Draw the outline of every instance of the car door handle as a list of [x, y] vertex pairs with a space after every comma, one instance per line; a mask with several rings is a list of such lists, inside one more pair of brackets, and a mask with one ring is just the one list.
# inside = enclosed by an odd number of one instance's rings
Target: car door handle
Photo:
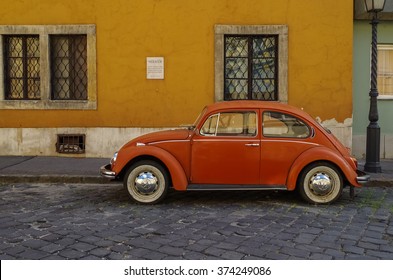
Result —
[[259, 147], [259, 143], [247, 143], [249, 144], [245, 144], [245, 146], [250, 147]]

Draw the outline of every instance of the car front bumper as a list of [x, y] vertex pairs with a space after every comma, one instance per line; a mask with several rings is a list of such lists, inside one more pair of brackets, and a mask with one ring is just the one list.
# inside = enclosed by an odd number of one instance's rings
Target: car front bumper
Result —
[[369, 181], [370, 179], [370, 175], [369, 175], [362, 171], [358, 170], [357, 171], [357, 175], [356, 179], [359, 184], [363, 184]]
[[113, 179], [117, 178], [116, 177], [116, 173], [115, 172], [111, 170], [111, 164], [109, 164], [102, 166], [100, 169], [100, 175], [106, 178]]

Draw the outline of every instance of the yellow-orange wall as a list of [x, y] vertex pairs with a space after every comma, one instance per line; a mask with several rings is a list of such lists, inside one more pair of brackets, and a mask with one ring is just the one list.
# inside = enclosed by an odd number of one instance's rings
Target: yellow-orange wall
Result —
[[[214, 24], [265, 25], [283, 24], [288, 26], [288, 99], [290, 104], [302, 107], [312, 115], [323, 120], [334, 119], [340, 122], [352, 117], [352, 60], [353, 0], [332, 1], [328, 0], [153, 0], [26, 0], [10, 1], [0, 3], [0, 25], [95, 24], [97, 44], [97, 110], [46, 110], [44, 115], [42, 110], [0, 110], [0, 127], [169, 127], [192, 122], [205, 104], [214, 102]], [[146, 58], [150, 56], [161, 56], [165, 58], [165, 80], [146, 80]]]

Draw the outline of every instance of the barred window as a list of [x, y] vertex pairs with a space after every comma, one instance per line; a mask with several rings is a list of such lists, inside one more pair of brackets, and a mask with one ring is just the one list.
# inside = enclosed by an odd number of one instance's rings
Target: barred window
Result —
[[224, 100], [244, 99], [259, 100], [278, 100], [278, 35], [225, 35], [224, 58]]
[[87, 40], [86, 35], [51, 35], [50, 39], [51, 84], [51, 96], [53, 100], [87, 100], [88, 77], [87, 76]]
[[5, 100], [35, 100], [40, 99], [40, 56], [39, 39], [38, 35], [16, 35], [8, 36], [9, 35], [3, 37], [4, 63], [4, 80]]
[[0, 25], [0, 109], [52, 109], [97, 110], [97, 80], [96, 57], [96, 28], [94, 24], [76, 25], [69, 24], [67, 25]]

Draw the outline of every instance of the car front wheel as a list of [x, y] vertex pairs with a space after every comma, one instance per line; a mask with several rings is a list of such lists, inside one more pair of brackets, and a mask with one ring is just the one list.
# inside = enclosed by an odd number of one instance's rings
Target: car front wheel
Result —
[[168, 188], [168, 175], [166, 170], [159, 164], [153, 161], [140, 161], [130, 167], [126, 174], [124, 178], [124, 186], [127, 191], [129, 195], [134, 201], [145, 204], [153, 204], [157, 203], [162, 200], [165, 196], [167, 192]]
[[328, 204], [333, 202], [339, 198], [342, 192], [343, 188], [343, 181], [341, 173], [337, 169], [336, 167], [328, 163], [320, 163], [322, 162], [312, 164], [305, 168], [301, 173], [298, 185], [299, 191], [303, 199], [304, 199], [308, 202], [318, 204]]

